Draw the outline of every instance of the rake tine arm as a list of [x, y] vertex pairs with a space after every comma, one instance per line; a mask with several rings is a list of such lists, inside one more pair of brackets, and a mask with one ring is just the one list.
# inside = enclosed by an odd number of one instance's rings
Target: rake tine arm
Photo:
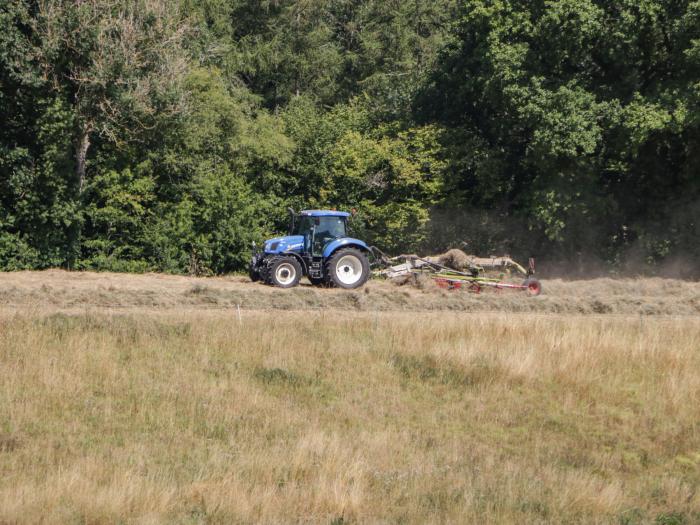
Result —
[[510, 266], [516, 269], [521, 273], [526, 276], [528, 275], [528, 271], [524, 267], [509, 257], [497, 257], [485, 258], [473, 257], [469, 260], [472, 264], [486, 268], [494, 269], [503, 268]]

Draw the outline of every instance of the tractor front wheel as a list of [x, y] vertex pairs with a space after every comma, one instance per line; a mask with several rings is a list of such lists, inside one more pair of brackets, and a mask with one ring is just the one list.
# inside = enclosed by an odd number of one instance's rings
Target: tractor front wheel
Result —
[[300, 281], [302, 270], [300, 265], [296, 258], [288, 256], [289, 257], [280, 257], [271, 262], [267, 274], [267, 279], [268, 283], [282, 288], [290, 288], [296, 286]]
[[339, 250], [332, 255], [326, 265], [326, 278], [328, 283], [341, 288], [348, 289], [352, 289], [360, 287], [368, 280], [369, 276], [370, 268], [368, 259], [365, 253], [355, 248], [347, 248]]

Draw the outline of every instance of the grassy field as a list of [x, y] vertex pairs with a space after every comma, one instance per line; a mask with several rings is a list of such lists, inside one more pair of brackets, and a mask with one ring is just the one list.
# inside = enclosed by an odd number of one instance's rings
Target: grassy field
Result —
[[[258, 311], [227, 309], [143, 308], [112, 311], [96, 308], [53, 310], [45, 304], [19, 308], [6, 305], [0, 316], [0, 523], [439, 523], [533, 523], [692, 524], [700, 522], [700, 317], [597, 315], [379, 312], [330, 309], [298, 311]], [[183, 293], [201, 284], [188, 283]]]

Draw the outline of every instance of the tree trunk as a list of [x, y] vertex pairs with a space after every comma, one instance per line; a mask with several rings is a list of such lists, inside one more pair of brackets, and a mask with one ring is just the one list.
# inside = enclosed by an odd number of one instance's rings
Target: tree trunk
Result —
[[88, 126], [81, 129], [81, 135], [76, 146], [76, 176], [78, 192], [78, 195], [82, 195], [85, 180], [86, 168], [86, 159], [90, 144], [90, 131]]
[[87, 154], [90, 146], [90, 127], [86, 125], [80, 128], [79, 135], [75, 144], [75, 175], [74, 198], [77, 206], [76, 215], [69, 228], [68, 235], [68, 240], [69, 244], [66, 265], [69, 270], [74, 269], [76, 264], [80, 258], [81, 249], [83, 202], [83, 192], [85, 183]]

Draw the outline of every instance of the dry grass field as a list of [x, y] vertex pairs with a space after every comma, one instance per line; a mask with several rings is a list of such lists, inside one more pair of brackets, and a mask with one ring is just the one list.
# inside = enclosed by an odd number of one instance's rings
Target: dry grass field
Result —
[[[549, 295], [533, 299], [495, 294], [444, 296], [445, 291], [396, 289], [385, 283], [370, 283], [367, 293], [303, 288], [277, 292], [233, 279], [189, 280], [185, 278], [44, 272], [0, 275], [0, 523], [436, 523], [591, 523], [676, 525], [700, 523], [700, 325], [698, 284], [673, 281], [589, 282], [596, 298], [579, 297], [580, 313], [550, 313], [574, 298], [581, 287], [562, 282], [544, 283]], [[667, 294], [661, 307], [652, 298], [673, 287], [683, 299], [668, 316], [673, 294]], [[402, 297], [390, 308], [391, 293]], [[242, 303], [241, 316], [229, 305]], [[630, 283], [637, 283], [625, 296], [622, 290]], [[433, 306], [418, 312], [421, 301]], [[263, 309], [266, 300], [278, 306]]]

